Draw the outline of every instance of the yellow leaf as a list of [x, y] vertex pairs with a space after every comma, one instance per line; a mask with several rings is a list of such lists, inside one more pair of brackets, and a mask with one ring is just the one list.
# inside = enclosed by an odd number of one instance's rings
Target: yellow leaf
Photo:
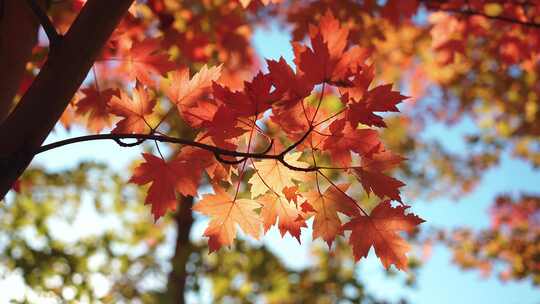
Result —
[[[251, 197], [254, 198], [265, 193], [271, 189], [277, 193], [281, 193], [284, 187], [290, 187], [295, 186], [293, 179], [299, 181], [304, 181], [308, 175], [306, 172], [292, 170], [284, 166], [282, 163], [277, 160], [270, 159], [266, 159], [254, 163], [254, 167], [258, 171], [250, 178], [249, 182], [251, 185]], [[285, 161], [292, 166], [303, 168], [307, 168], [309, 164], [297, 160], [301, 156], [301, 152], [296, 152], [285, 155]]]

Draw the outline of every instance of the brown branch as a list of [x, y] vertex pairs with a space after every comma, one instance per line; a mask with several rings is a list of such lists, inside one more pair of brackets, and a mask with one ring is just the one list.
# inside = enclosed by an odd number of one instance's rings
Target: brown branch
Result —
[[510, 23], [533, 28], [540, 29], [540, 24], [535, 22], [523, 21], [516, 19], [508, 17], [502, 16], [495, 16], [489, 15], [485, 13], [469, 9], [464, 9], [464, 10], [448, 8], [442, 8], [439, 6], [429, 3], [430, 1], [423, 0], [422, 2], [426, 4], [426, 9], [451, 13], [464, 15], [469, 16], [480, 16], [488, 19]]
[[26, 72], [26, 64], [31, 57], [33, 48], [37, 41], [39, 24], [38, 20], [24, 1], [16, 0], [0, 0], [0, 69], [2, 72], [0, 74], [0, 124], [6, 119], [11, 111], [14, 104], [14, 98], [20, 88], [20, 84]]
[[242, 163], [248, 159], [247, 157], [244, 157], [239, 160], [229, 160], [222, 158], [222, 156], [218, 153], [214, 153], [214, 157], [220, 162], [226, 164], [233, 165], [237, 165]]
[[[244, 160], [248, 158], [261, 159], [273, 159], [278, 161], [291, 170], [307, 172], [312, 172], [318, 170], [318, 167], [301, 168], [291, 165], [284, 160], [285, 151], [278, 154], [267, 154], [273, 145], [273, 140], [270, 144], [264, 151], [252, 153], [229, 150], [195, 141], [181, 138], [172, 137], [164, 135], [154, 134], [117, 134], [111, 133], [109, 134], [98, 134], [75, 137], [44, 145], [33, 151], [32, 155], [36, 155], [53, 149], [72, 144], [83, 142], [101, 140], [112, 140], [123, 147], [131, 147], [140, 144], [146, 140], [153, 140], [161, 142], [184, 145], [199, 148], [211, 152], [215, 155], [219, 155], [218, 161], [222, 160], [221, 156], [240, 157]], [[133, 139], [137, 140], [134, 144], [122, 142], [126, 139]]]
[[[53, 149], [72, 144], [81, 142], [101, 140], [112, 140], [117, 143], [122, 140], [127, 139], [135, 139], [138, 141], [134, 144], [140, 144], [142, 140], [155, 140], [162, 142], [185, 145], [200, 148], [223, 156], [240, 157], [253, 157], [260, 156], [260, 153], [255, 153], [239, 152], [225, 149], [195, 141], [181, 138], [172, 137], [164, 135], [152, 134], [130, 134], [111, 133], [107, 134], [100, 134], [88, 135], [66, 139], [42, 146], [36, 150], [35, 149], [34, 155], [36, 155]], [[133, 144], [127, 144], [122, 142], [119, 146], [128, 147], [135, 145]], [[274, 157], [268, 157], [273, 159], [279, 155], [275, 155]]]
[[306, 132], [299, 140], [288, 147], [281, 153], [283, 156], [294, 149], [304, 141], [309, 135], [313, 130], [313, 127], [310, 127]]
[[12, 185], [29, 164], [34, 156], [32, 152], [40, 147], [59, 119], [75, 93], [82, 83], [104, 45], [122, 18], [127, 12], [134, 0], [89, 0], [85, 5], [60, 43], [50, 55], [32, 84], [15, 108], [0, 127], [0, 158], [3, 158], [3, 164], [0, 164], [0, 198], [3, 198]]
[[63, 36], [59, 35], [47, 14], [37, 2], [36, 0], [26, 0], [28, 5], [38, 19], [46, 34], [48, 38], [51, 49], [59, 43], [62, 37]]

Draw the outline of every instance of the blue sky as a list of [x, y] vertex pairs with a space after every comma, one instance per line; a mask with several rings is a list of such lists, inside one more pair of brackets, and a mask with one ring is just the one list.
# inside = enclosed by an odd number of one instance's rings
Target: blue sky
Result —
[[[494, 275], [488, 279], [481, 277], [478, 271], [465, 272], [452, 264], [450, 251], [441, 246], [435, 246], [431, 258], [420, 270], [416, 287], [412, 288], [404, 288], [402, 283], [406, 276], [402, 274], [390, 279], [384, 273], [381, 265], [372, 252], [368, 259], [359, 263], [358, 272], [367, 286], [368, 290], [383, 298], [397, 299], [404, 297], [414, 303], [504, 303], [535, 304], [540, 303], [540, 289], [534, 287], [530, 281], [501, 283]], [[423, 225], [450, 229], [458, 227], [470, 227], [476, 229], [486, 228], [489, 224], [487, 211], [493, 200], [499, 194], [540, 193], [538, 182], [540, 178], [540, 170], [534, 170], [523, 161], [512, 158], [506, 153], [499, 166], [489, 170], [482, 178], [476, 190], [456, 201], [448, 198], [441, 198], [430, 201], [409, 201], [414, 211], [428, 222]], [[254, 43], [259, 54], [264, 58], [277, 59], [282, 56], [292, 65], [293, 52], [289, 44], [290, 36], [285, 30], [274, 25], [266, 29], [260, 29], [255, 32]], [[475, 126], [469, 119], [451, 128], [439, 123], [432, 123], [424, 136], [435, 139], [444, 139], [444, 144], [455, 152], [463, 152], [462, 135]], [[307, 250], [289, 243], [280, 245], [278, 239], [272, 240], [279, 255], [286, 248], [287, 256], [307, 254]], [[312, 241], [307, 237], [304, 244]]]
[[[540, 290], [533, 287], [530, 281], [502, 283], [493, 276], [488, 279], [482, 278], [477, 271], [463, 272], [451, 263], [451, 254], [446, 248], [435, 246], [431, 259], [420, 269], [416, 288], [403, 288], [404, 273], [390, 279], [386, 276], [380, 263], [373, 254], [358, 264], [358, 274], [371, 292], [383, 298], [398, 299], [403, 296], [413, 303], [504, 303], [535, 304], [540, 303]], [[533, 170], [524, 162], [505, 155], [500, 165], [488, 171], [483, 177], [475, 191], [455, 201], [443, 198], [428, 202], [420, 201], [410, 201], [413, 211], [427, 220], [426, 227], [431, 226], [447, 228], [466, 226], [478, 229], [488, 227], [489, 221], [486, 211], [496, 195], [503, 193], [516, 194], [520, 192], [540, 193], [536, 180], [540, 180], [540, 172]], [[124, 170], [129, 163], [140, 155], [140, 149], [119, 148], [114, 142], [99, 141], [81, 143], [56, 149], [40, 155], [33, 161], [52, 170], [71, 167], [83, 160], [98, 160], [106, 162], [114, 169]], [[308, 230], [304, 232], [301, 246], [289, 235], [283, 240], [275, 228], [263, 240], [292, 267], [302, 267], [309, 264], [310, 247], [313, 243]], [[268, 30], [256, 30], [254, 40], [255, 46], [263, 58], [277, 59], [282, 55], [287, 61], [293, 62], [288, 33], [272, 25]], [[467, 129], [472, 127], [470, 120], [451, 129], [439, 124], [432, 125], [426, 136], [433, 138], [444, 138], [447, 145], [462, 148], [461, 136]], [[0, 280], [0, 290], [10, 290], [12, 296], [21, 295], [20, 280], [11, 278], [7, 280]], [[75, 129], [68, 133], [60, 128], [48, 139], [48, 142], [83, 134], [83, 130]], [[193, 233], [193, 238], [200, 238], [206, 223], [204, 219], [196, 223]], [[0, 293], [0, 304], [10, 298], [9, 293]]]

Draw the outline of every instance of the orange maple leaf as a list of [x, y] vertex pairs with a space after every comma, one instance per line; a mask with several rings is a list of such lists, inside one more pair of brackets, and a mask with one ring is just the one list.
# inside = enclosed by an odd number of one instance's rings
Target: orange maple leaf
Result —
[[156, 103], [155, 99], [151, 99], [145, 89], [139, 84], [137, 84], [133, 91], [131, 99], [124, 91], [119, 92], [121, 97], [113, 96], [109, 103], [110, 112], [124, 118], [116, 124], [116, 126], [111, 133], [141, 133], [146, 129], [147, 125], [145, 117], [151, 114]]
[[338, 215], [339, 212], [349, 216], [355, 216], [359, 214], [358, 208], [354, 205], [349, 197], [345, 193], [350, 184], [339, 184], [337, 189], [331, 185], [323, 194], [319, 190], [315, 190], [302, 194], [306, 201], [301, 205], [304, 210], [311, 210], [309, 217], [314, 216], [313, 229], [313, 239], [322, 238], [330, 248], [336, 236], [342, 234], [342, 223]]
[[[257, 171], [250, 179], [248, 182], [251, 186], [251, 196], [254, 198], [269, 191], [277, 193], [281, 193], [285, 187], [297, 186], [292, 179], [300, 181], [306, 180], [306, 175], [304, 172], [294, 171], [286, 167], [280, 162], [278, 160], [270, 159], [265, 159], [260, 161], [254, 162], [254, 166]], [[300, 152], [296, 152], [285, 155], [285, 161], [291, 165], [298, 167], [306, 168], [310, 165], [297, 159], [303, 154]]]
[[149, 86], [154, 86], [156, 81], [151, 77], [163, 75], [176, 68], [176, 64], [169, 60], [167, 53], [160, 51], [162, 50], [161, 41], [157, 38], [148, 38], [140, 42], [134, 42], [129, 50], [126, 54], [126, 58], [122, 60], [121, 70], [125, 71], [131, 79], [136, 79]]
[[284, 187], [282, 191], [282, 192], [287, 200], [287, 201], [292, 202], [294, 202], [296, 206], [298, 202], [298, 197], [301, 197], [302, 195], [298, 193], [298, 186], [293, 186], [289, 187]]
[[393, 263], [398, 269], [407, 270], [407, 259], [406, 254], [410, 249], [410, 245], [396, 233], [400, 231], [412, 232], [416, 226], [424, 222], [424, 220], [413, 214], [405, 214], [406, 209], [410, 206], [402, 206], [392, 207], [390, 201], [388, 200], [378, 204], [369, 216], [360, 215], [354, 218], [349, 222], [342, 226], [344, 230], [352, 230], [349, 241], [353, 248], [354, 257], [357, 261], [367, 256], [372, 245], [376, 254], [387, 269]]
[[261, 222], [260, 217], [254, 210], [262, 206], [258, 203], [249, 199], [236, 199], [219, 186], [214, 186], [215, 194], [206, 194], [198, 203], [193, 206], [193, 210], [211, 217], [211, 221], [204, 233], [205, 236], [210, 237], [208, 241], [210, 252], [216, 251], [223, 246], [231, 245], [236, 236], [236, 223], [240, 226], [244, 232], [257, 239], [261, 236]]
[[264, 230], [265, 232], [269, 230], [271, 226], [275, 224], [278, 220], [278, 227], [282, 237], [288, 232], [300, 242], [301, 227], [307, 227], [303, 214], [298, 208], [282, 196], [279, 196], [271, 194], [266, 194], [257, 199], [262, 205], [261, 216], [263, 218]]
[[221, 72], [221, 66], [208, 68], [205, 64], [190, 80], [189, 73], [189, 69], [185, 68], [180, 70], [169, 73], [168, 81], [165, 86], [165, 90], [167, 95], [172, 102], [177, 105], [178, 109], [181, 114], [184, 107], [191, 107], [199, 96], [207, 89], [211, 87], [213, 82], [219, 79]]

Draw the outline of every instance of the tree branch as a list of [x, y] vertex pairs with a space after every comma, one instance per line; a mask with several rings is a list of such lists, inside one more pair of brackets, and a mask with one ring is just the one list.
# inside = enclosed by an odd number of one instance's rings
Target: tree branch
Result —
[[[195, 147], [211, 152], [215, 155], [219, 155], [216, 159], [222, 163], [222, 156], [237, 157], [242, 157], [242, 161], [223, 161], [226, 163], [239, 163], [248, 158], [261, 159], [273, 159], [278, 161], [291, 170], [309, 172], [317, 171], [319, 167], [302, 168], [291, 165], [284, 160], [285, 153], [275, 154], [267, 154], [273, 145], [273, 140], [263, 152], [249, 153], [229, 150], [195, 141], [181, 138], [172, 137], [164, 135], [152, 134], [120, 134], [111, 133], [107, 134], [98, 134], [75, 137], [55, 142], [50, 144], [44, 145], [34, 151], [31, 155], [36, 155], [50, 150], [64, 146], [81, 142], [104, 140], [112, 140], [121, 146], [126, 147], [131, 147], [139, 144], [147, 140], [152, 140], [169, 143]], [[128, 144], [121, 141], [126, 139], [133, 139], [137, 140], [134, 144]]]
[[0, 177], [0, 198], [3, 198], [12, 185], [29, 164], [34, 156], [32, 152], [38, 149], [51, 131], [85, 78], [101, 50], [120, 21], [127, 12], [134, 0], [88, 0], [57, 48], [50, 53], [45, 63], [30, 87], [15, 108], [0, 126], [0, 158], [3, 158], [4, 165], [0, 169], [2, 173]]
[[39, 24], [38, 20], [24, 1], [16, 0], [0, 0], [0, 71], [0, 111], [0, 124], [9, 116], [14, 104], [14, 98], [18, 91], [22, 80], [25, 76], [26, 70], [26, 64], [31, 57], [33, 48], [37, 41]]
[[299, 140], [288, 147], [281, 153], [280, 154], [284, 156], [286, 154], [294, 149], [304, 141], [309, 135], [313, 130], [313, 126], [311, 126], [308, 130]]
[[51, 49], [53, 49], [60, 41], [63, 36], [59, 35], [51, 21], [46, 13], [36, 1], [37, 0], [26, 0], [26, 2], [38, 19], [44, 30], [48, 38]]
[[420, 1], [426, 4], [427, 9], [451, 13], [464, 15], [469, 16], [480, 16], [488, 19], [500, 21], [519, 25], [533, 28], [540, 29], [540, 25], [539, 23], [524, 21], [508, 17], [497, 15], [499, 16], [494, 16], [486, 14], [482, 12], [476, 11], [469, 9], [459, 10], [461, 9], [442, 8], [436, 4], [432, 4], [429, 0]]

